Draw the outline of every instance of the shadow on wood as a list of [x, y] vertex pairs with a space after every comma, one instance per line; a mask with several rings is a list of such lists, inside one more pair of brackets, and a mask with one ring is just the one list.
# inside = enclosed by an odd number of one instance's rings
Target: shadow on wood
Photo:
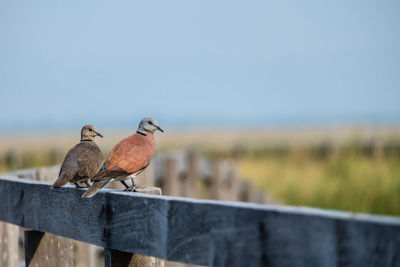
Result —
[[74, 249], [73, 240], [68, 239], [57, 236], [52, 234], [36, 231], [25, 231], [25, 256], [26, 266], [37, 267], [35, 266], [51, 267], [55, 266], [62, 267], [74, 266]]

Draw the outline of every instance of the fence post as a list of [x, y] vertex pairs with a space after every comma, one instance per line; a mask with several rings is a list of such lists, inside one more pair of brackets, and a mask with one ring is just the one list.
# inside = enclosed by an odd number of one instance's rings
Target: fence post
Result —
[[150, 164], [143, 172], [138, 178], [139, 180], [138, 184], [142, 184], [144, 187], [148, 187], [155, 186], [154, 164]]
[[237, 164], [231, 163], [229, 172], [229, 176], [228, 176], [230, 187], [229, 200], [234, 201], [238, 201], [239, 199], [240, 183], [238, 177], [238, 169]]
[[0, 222], [0, 266], [11, 267], [18, 266], [18, 231], [20, 229], [16, 226], [11, 224]]
[[243, 181], [240, 182], [239, 200], [241, 201], [248, 202], [262, 203], [263, 201], [262, 197], [263, 198], [262, 194], [258, 192], [253, 184], [243, 180]]
[[70, 267], [74, 266], [74, 249], [73, 240], [65, 238], [59, 237], [55, 235], [49, 233], [45, 233], [37, 231], [25, 231], [25, 256], [26, 266], [39, 267], [49, 267], [53, 266], [64, 267]]
[[238, 184], [238, 201], [240, 201], [247, 202], [249, 198], [248, 193], [249, 195], [249, 185], [246, 181], [240, 180]]
[[[140, 254], [134, 254], [116, 250], [106, 248], [104, 249], [105, 263], [105, 267], [164, 267], [164, 260], [155, 257], [139, 255]], [[141, 193], [145, 193], [157, 195], [161, 195], [161, 192], [160, 188], [152, 187], [150, 188], [137, 188], [137, 192]]]
[[168, 156], [165, 160], [165, 170], [163, 180], [163, 186], [162, 190], [165, 195], [167, 195], [178, 196], [180, 192], [180, 183], [178, 175], [179, 176], [177, 168], [177, 161], [174, 157], [170, 156]]
[[186, 174], [184, 180], [183, 178], [181, 189], [182, 189], [181, 196], [190, 197], [197, 197], [198, 193], [197, 191], [198, 169], [198, 160], [199, 156], [197, 152], [195, 151], [189, 151], [186, 158], [187, 162]]
[[5, 162], [7, 170], [14, 170], [18, 168], [21, 164], [21, 160], [20, 156], [15, 150], [11, 149], [12, 150], [7, 151], [5, 155]]
[[75, 254], [75, 267], [94, 267], [98, 266], [97, 262], [97, 250], [101, 249], [93, 245], [74, 240]]
[[[74, 252], [73, 255], [74, 263], [76, 267], [96, 267], [95, 260], [96, 252], [99, 248], [89, 244], [73, 240], [71, 240], [71, 244], [73, 247]], [[60, 165], [44, 168], [38, 168], [36, 171], [36, 179], [40, 181], [54, 181], [58, 176]], [[70, 245], [70, 243], [63, 240], [69, 240], [64, 238], [57, 236], [57, 239], [60, 245]], [[63, 247], [62, 249], [68, 249]]]
[[221, 175], [222, 166], [220, 160], [216, 160], [212, 162], [212, 173], [209, 181], [208, 182], [207, 198], [211, 199], [220, 200], [222, 196], [221, 195], [222, 178]]

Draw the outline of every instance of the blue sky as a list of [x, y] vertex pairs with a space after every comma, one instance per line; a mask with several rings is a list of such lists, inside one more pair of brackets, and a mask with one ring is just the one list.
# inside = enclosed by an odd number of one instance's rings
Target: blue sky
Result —
[[233, 125], [250, 124], [265, 126], [271, 124], [400, 121], [400, 1], [394, 1], [188, 1], [0, 1], [0, 130], [73, 127], [88, 123], [116, 126], [135, 125], [142, 116], [152, 116], [169, 125]]

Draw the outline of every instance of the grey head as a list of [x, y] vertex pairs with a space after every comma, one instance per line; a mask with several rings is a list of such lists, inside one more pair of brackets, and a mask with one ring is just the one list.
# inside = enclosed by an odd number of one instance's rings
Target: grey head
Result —
[[137, 132], [143, 134], [143, 135], [147, 135], [148, 132], [153, 133], [157, 130], [164, 132], [159, 126], [157, 120], [156, 120], [152, 118], [145, 118], [140, 121], [139, 126]]
[[98, 136], [103, 137], [103, 135], [101, 135], [93, 125], [84, 125], [81, 131], [81, 141], [93, 141], [97, 135]]

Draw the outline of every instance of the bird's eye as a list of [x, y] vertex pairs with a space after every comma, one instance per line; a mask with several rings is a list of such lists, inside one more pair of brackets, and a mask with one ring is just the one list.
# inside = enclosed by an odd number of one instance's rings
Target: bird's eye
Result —
[[150, 120], [148, 123], [152, 125], [153, 124]]
[[93, 129], [89, 129], [89, 131], [93, 131]]

